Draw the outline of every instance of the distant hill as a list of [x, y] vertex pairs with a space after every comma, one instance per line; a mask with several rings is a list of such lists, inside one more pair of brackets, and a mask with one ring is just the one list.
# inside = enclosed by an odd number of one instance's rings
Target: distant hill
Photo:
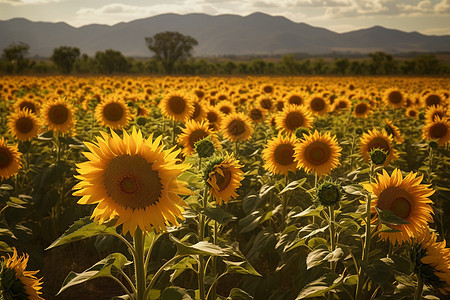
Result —
[[80, 48], [81, 52], [92, 56], [97, 51], [103, 51], [107, 49], [119, 50], [126, 56], [150, 57], [151, 53], [146, 46], [144, 38], [162, 31], [177, 31], [196, 38], [200, 44], [194, 49], [194, 56], [235, 55], [263, 55], [292, 53], [325, 54], [334, 52], [367, 53], [377, 51], [392, 53], [450, 51], [450, 35], [440, 36], [429, 36], [414, 32], [410, 33], [378, 26], [345, 33], [339, 33], [302, 23], [293, 22], [286, 18], [259, 13], [255, 13], [244, 17], [236, 15], [220, 15], [214, 16], [196, 13], [183, 15], [173, 14], [164, 14], [111, 26], [94, 24], [77, 28], [64, 23], [34, 22], [21, 18], [16, 18], [0, 22], [0, 50], [15, 42], [21, 41], [30, 45], [30, 54], [33, 56], [50, 57], [54, 48], [61, 46], [74, 46]]

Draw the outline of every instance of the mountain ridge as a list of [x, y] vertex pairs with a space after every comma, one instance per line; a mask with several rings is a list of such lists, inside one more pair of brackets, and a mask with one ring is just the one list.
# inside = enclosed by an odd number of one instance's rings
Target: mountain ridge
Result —
[[110, 49], [121, 51], [125, 56], [151, 57], [152, 53], [146, 47], [145, 38], [162, 31], [176, 31], [196, 38], [200, 44], [194, 48], [194, 56], [243, 55], [262, 55], [295, 53], [324, 54], [335, 52], [362, 53], [381, 51], [391, 53], [414, 52], [431, 52], [448, 51], [450, 47], [450, 35], [437, 36], [386, 28], [379, 25], [342, 33], [337, 33], [325, 28], [311, 26], [303, 22], [295, 22], [282, 16], [273, 16], [262, 13], [255, 13], [245, 16], [226, 14], [214, 16], [201, 13], [183, 14], [168, 13], [111, 25], [91, 24], [75, 27], [64, 22], [36, 22], [23, 18], [15, 18], [0, 22], [0, 48], [3, 49], [12, 43], [21, 41], [30, 45], [30, 56], [50, 57], [55, 47], [68, 46], [78, 47], [81, 52], [93, 56], [95, 52]]

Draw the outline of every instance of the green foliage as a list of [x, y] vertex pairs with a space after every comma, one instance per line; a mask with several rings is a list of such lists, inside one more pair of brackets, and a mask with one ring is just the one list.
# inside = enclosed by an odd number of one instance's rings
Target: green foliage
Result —
[[30, 61], [25, 57], [28, 55], [30, 47], [28, 44], [21, 42], [17, 43], [13, 43], [7, 47], [2, 50], [2, 58], [5, 59], [8, 63], [6, 66], [6, 71], [9, 73], [19, 73], [21, 72], [30, 65]]
[[68, 74], [72, 72], [73, 66], [80, 55], [80, 50], [76, 47], [62, 46], [54, 49], [52, 54], [51, 59], [63, 73]]

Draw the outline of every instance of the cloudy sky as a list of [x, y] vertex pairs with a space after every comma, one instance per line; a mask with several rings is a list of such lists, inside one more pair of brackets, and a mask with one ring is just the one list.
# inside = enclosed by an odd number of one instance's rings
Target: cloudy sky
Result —
[[224, 14], [238, 14], [243, 16], [256, 12], [263, 12], [268, 14], [284, 16], [296, 22], [304, 22], [311, 25], [325, 28], [338, 32], [344, 32], [376, 25], [407, 31], [417, 31], [425, 34], [450, 35], [450, 0], [409, 0], [405, 1], [387, 0], [235, 0], [228, 1], [213, 0], [98, 0], [0, 0], [0, 20], [6, 20], [17, 17], [22, 17], [35, 21], [57, 22], [62, 21], [76, 27], [94, 23], [111, 25], [121, 22], [126, 22], [136, 19], [144, 18], [164, 13], [173, 13], [184, 14], [196, 12], [213, 15]]

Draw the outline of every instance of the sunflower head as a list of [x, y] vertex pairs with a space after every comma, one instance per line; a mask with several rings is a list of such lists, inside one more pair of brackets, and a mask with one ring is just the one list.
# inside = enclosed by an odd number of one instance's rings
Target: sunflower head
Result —
[[341, 186], [335, 183], [331, 182], [324, 182], [324, 183], [320, 185], [317, 191], [317, 196], [320, 203], [324, 206], [331, 206], [336, 204], [340, 202], [342, 195]]
[[323, 97], [315, 96], [311, 98], [308, 103], [309, 110], [315, 115], [320, 115], [318, 116], [325, 115], [328, 111], [328, 103]]
[[265, 161], [264, 168], [276, 174], [281, 174], [288, 175], [288, 171], [295, 172], [297, 167], [297, 163], [295, 162], [294, 157], [296, 143], [295, 136], [291, 135], [284, 137], [280, 134], [268, 142], [267, 147], [263, 150], [262, 155], [263, 160]]
[[374, 165], [383, 165], [385, 162], [387, 158], [388, 153], [383, 149], [377, 148], [373, 148], [370, 152], [370, 158]]
[[164, 231], [169, 223], [175, 225], [179, 224], [177, 219], [183, 219], [182, 213], [185, 202], [178, 196], [192, 194], [186, 187], [186, 183], [177, 179], [190, 165], [179, 162], [177, 156], [180, 151], [164, 150], [161, 144], [161, 137], [154, 139], [152, 135], [147, 139], [143, 138], [142, 133], [133, 127], [131, 136], [125, 130], [121, 139], [113, 130], [110, 135], [102, 132], [102, 137], [97, 137], [97, 143], [85, 143], [90, 152], [84, 153], [88, 161], [76, 165], [79, 175], [75, 177], [81, 181], [73, 187], [76, 191], [72, 194], [81, 197], [78, 204], [97, 204], [92, 214], [93, 219], [102, 223], [116, 218], [116, 226], [123, 224], [124, 233], [129, 232], [133, 235], [137, 227], [144, 231]]
[[55, 99], [57, 100], [50, 101], [44, 104], [42, 111], [42, 115], [44, 119], [44, 123], [48, 126], [50, 130], [55, 131], [59, 131], [63, 133], [67, 133], [75, 127], [76, 122], [74, 118], [74, 109], [72, 105], [63, 99]]
[[224, 118], [222, 123], [221, 130], [225, 138], [231, 141], [246, 141], [251, 139], [253, 131], [253, 127], [249, 124], [251, 124], [249, 117], [241, 113], [232, 113]]
[[384, 130], [380, 131], [376, 129], [374, 129], [362, 134], [360, 141], [361, 145], [360, 150], [366, 162], [370, 162], [370, 155], [371, 151], [378, 148], [382, 150], [387, 153], [387, 157], [383, 165], [385, 166], [389, 164], [393, 160], [397, 158], [397, 153], [393, 146], [393, 139]]
[[3, 257], [0, 263], [0, 298], [5, 300], [14, 299], [44, 300], [38, 295], [43, 294], [39, 291], [42, 289], [42, 281], [35, 276], [39, 271], [25, 271], [28, 263], [29, 256], [25, 254], [19, 257], [15, 248], [13, 248], [13, 256]]
[[227, 202], [231, 199], [237, 197], [237, 189], [241, 186], [241, 182], [244, 178], [242, 169], [242, 165], [239, 165], [239, 161], [232, 156], [228, 156], [223, 158], [214, 158], [206, 167], [204, 173], [204, 178], [209, 187], [209, 194], [213, 196], [217, 204], [222, 204], [223, 202]]
[[329, 133], [322, 134], [316, 131], [308, 136], [304, 136], [304, 140], [295, 146], [295, 159], [298, 163], [298, 168], [302, 168], [309, 173], [315, 173], [320, 176], [328, 174], [339, 165], [339, 160], [342, 148], [339, 145], [335, 136], [331, 137]]
[[277, 115], [276, 120], [276, 125], [277, 129], [284, 132], [288, 134], [293, 134], [297, 128], [302, 127], [307, 128], [311, 128], [313, 121], [311, 115], [307, 109], [303, 106], [291, 105], [287, 105], [282, 112]]
[[31, 113], [27, 108], [11, 115], [8, 121], [8, 125], [9, 129], [13, 136], [22, 141], [30, 140], [38, 136], [41, 125], [40, 121], [35, 114]]
[[[422, 228], [427, 227], [428, 223], [433, 221], [432, 214], [432, 207], [429, 205], [433, 202], [429, 198], [434, 192], [428, 185], [420, 184], [422, 180], [423, 176], [419, 176], [415, 173], [411, 172], [407, 176], [403, 177], [402, 173], [399, 169], [395, 169], [390, 176], [384, 169], [382, 174], [378, 174], [376, 182], [363, 186], [374, 195], [371, 204], [371, 211], [375, 214], [375, 207], [380, 211], [388, 210], [392, 211], [396, 216], [406, 221], [408, 224], [396, 225], [389, 225], [399, 232], [384, 232], [380, 234], [381, 239], [389, 240], [392, 244], [405, 242], [419, 233]], [[378, 217], [374, 217], [375, 223]]]
[[18, 150], [17, 145], [12, 146], [8, 146], [6, 140], [2, 137], [0, 140], [0, 179], [7, 179], [14, 175], [18, 173], [21, 166], [20, 159], [21, 154]]
[[113, 129], [120, 129], [126, 127], [131, 119], [131, 117], [129, 109], [129, 105], [126, 105], [123, 101], [118, 99], [111, 98], [104, 101], [98, 105], [95, 109], [95, 116], [100, 125], [109, 127]]
[[387, 90], [386, 90], [384, 98], [385, 102], [387, 105], [395, 108], [399, 108], [403, 106], [405, 99], [402, 92], [399, 89], [395, 88], [391, 88]]
[[183, 146], [183, 153], [185, 156], [194, 154], [195, 150], [195, 143], [209, 136], [211, 141], [217, 149], [220, 145], [220, 144], [216, 136], [216, 134], [213, 130], [209, 128], [207, 121], [197, 122], [193, 120], [186, 121], [186, 127], [182, 131], [182, 132], [178, 137], [178, 143]]
[[422, 135], [424, 139], [429, 140], [436, 140], [440, 147], [444, 145], [450, 141], [450, 121], [447, 119], [442, 119], [438, 117], [434, 120], [435, 121], [429, 122], [423, 127], [422, 131]]
[[187, 94], [171, 93], [163, 98], [159, 104], [159, 106], [164, 116], [175, 121], [183, 122], [189, 118], [193, 114], [194, 110], [194, 106], [191, 98]]
[[429, 228], [425, 228], [412, 240], [410, 256], [413, 266], [414, 273], [421, 277], [425, 285], [429, 285], [438, 290], [443, 294], [447, 295], [450, 291], [450, 270], [448, 266], [450, 265], [450, 249], [445, 247], [446, 245], [446, 241], [437, 242], [437, 236], [435, 232], [430, 232]]
[[404, 141], [404, 140], [401, 135], [400, 130], [400, 129], [392, 123], [389, 119], [385, 119], [385, 126], [384, 128], [387, 133], [398, 143], [403, 143]]

